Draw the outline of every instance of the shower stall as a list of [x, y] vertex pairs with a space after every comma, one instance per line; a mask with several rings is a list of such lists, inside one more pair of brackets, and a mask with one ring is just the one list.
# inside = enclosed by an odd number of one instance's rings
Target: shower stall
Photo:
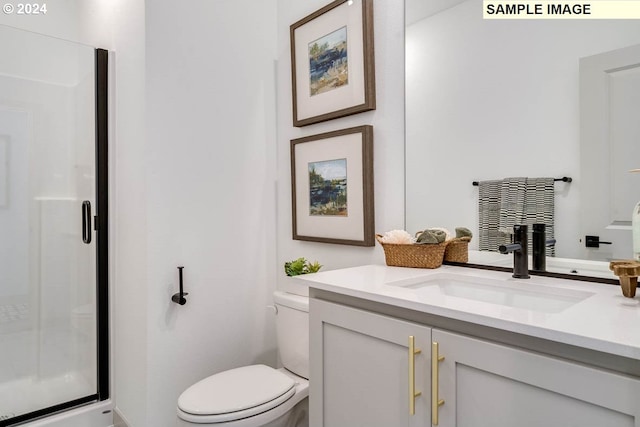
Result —
[[107, 52], [88, 46], [0, 25], [0, 427], [15, 425], [44, 418], [78, 407], [109, 399], [107, 236]]

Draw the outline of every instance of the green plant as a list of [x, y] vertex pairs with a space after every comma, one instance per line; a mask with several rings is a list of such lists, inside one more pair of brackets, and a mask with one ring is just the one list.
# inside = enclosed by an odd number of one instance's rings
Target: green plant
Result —
[[312, 263], [308, 261], [303, 257], [302, 257], [292, 261], [285, 262], [284, 266], [285, 272], [288, 276], [295, 276], [304, 274], [315, 273], [319, 271], [322, 266], [316, 261]]

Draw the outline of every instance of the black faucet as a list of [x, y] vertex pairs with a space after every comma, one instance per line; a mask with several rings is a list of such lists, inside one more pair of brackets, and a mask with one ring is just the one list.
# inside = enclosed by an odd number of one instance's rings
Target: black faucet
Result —
[[530, 277], [528, 273], [528, 250], [527, 229], [527, 225], [514, 225], [513, 243], [508, 245], [502, 245], [498, 248], [501, 253], [505, 254], [513, 252], [514, 258], [513, 277], [520, 279], [529, 279]]
[[546, 247], [555, 245], [557, 239], [547, 239], [545, 234], [546, 228], [545, 224], [533, 224], [532, 241], [532, 260], [533, 266], [532, 270], [537, 271], [546, 271]]

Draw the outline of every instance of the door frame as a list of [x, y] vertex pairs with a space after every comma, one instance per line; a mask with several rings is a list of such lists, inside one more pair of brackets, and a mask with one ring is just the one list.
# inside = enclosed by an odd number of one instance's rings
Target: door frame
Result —
[[97, 337], [97, 388], [98, 400], [102, 401], [110, 398], [110, 371], [109, 312], [109, 295], [108, 224], [109, 201], [108, 184], [108, 51], [104, 49], [96, 49], [95, 61], [96, 85], [96, 202], [96, 213], [94, 228], [96, 232], [96, 257]]

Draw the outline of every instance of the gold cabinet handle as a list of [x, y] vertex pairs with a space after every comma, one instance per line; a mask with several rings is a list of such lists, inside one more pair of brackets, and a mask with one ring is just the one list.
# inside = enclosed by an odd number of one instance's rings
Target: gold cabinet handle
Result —
[[409, 411], [410, 415], [415, 415], [415, 399], [422, 394], [419, 390], [416, 393], [415, 386], [415, 355], [420, 354], [421, 350], [415, 348], [415, 336], [409, 336]]
[[437, 426], [439, 422], [439, 407], [445, 403], [444, 399], [439, 399], [438, 391], [439, 389], [439, 363], [445, 359], [444, 356], [439, 356], [439, 344], [436, 342], [432, 342], [432, 358], [431, 362], [432, 370], [431, 374], [432, 380], [432, 391], [431, 389], [432, 406], [431, 410], [432, 414], [432, 425]]

